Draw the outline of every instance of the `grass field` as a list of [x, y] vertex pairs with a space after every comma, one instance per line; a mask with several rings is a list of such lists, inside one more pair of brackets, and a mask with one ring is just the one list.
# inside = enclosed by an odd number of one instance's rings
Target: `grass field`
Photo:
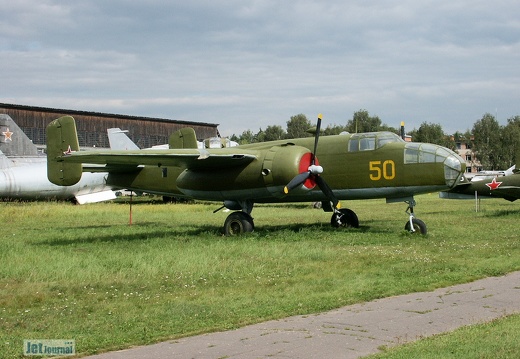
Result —
[[[75, 339], [77, 353], [83, 355], [212, 331], [229, 329], [264, 320], [322, 311], [354, 303], [405, 293], [428, 290], [520, 270], [520, 249], [517, 224], [520, 218], [520, 205], [502, 200], [483, 200], [480, 212], [476, 213], [473, 201], [442, 200], [433, 194], [417, 197], [416, 215], [428, 225], [428, 236], [410, 235], [403, 230], [407, 217], [405, 203], [387, 204], [382, 200], [358, 201], [342, 203], [358, 213], [361, 227], [357, 229], [333, 229], [330, 225], [330, 214], [312, 208], [309, 203], [254, 207], [255, 233], [240, 237], [224, 237], [220, 231], [227, 213], [211, 213], [220, 203], [160, 204], [144, 201], [133, 204], [133, 225], [129, 225], [129, 207], [127, 203], [104, 203], [80, 206], [52, 202], [32, 203], [0, 203], [0, 218], [4, 228], [0, 237], [0, 357], [21, 358], [23, 339]], [[520, 337], [520, 328], [516, 326], [516, 337]], [[513, 350], [520, 351], [518, 342]]]

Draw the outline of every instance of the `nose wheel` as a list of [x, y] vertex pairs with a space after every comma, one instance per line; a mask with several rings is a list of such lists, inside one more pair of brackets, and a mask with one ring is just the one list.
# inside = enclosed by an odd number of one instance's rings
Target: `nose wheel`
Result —
[[418, 234], [427, 235], [427, 229], [426, 225], [422, 220], [415, 218], [414, 211], [414, 207], [416, 204], [415, 200], [405, 201], [408, 205], [406, 212], [409, 216], [409, 220], [405, 223], [405, 230], [412, 234]]

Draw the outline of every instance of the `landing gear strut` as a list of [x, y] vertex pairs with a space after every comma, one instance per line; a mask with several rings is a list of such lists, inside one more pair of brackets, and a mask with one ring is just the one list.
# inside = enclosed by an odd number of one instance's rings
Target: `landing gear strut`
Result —
[[426, 225], [422, 220], [415, 218], [414, 211], [414, 207], [416, 203], [414, 199], [409, 200], [404, 202], [408, 204], [406, 212], [409, 216], [409, 220], [405, 223], [405, 230], [413, 234], [418, 234], [427, 235], [427, 229]]

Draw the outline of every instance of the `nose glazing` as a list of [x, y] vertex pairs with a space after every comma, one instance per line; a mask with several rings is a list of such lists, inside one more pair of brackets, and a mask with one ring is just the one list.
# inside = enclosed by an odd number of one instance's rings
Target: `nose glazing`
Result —
[[446, 185], [451, 188], [456, 184], [465, 171], [466, 166], [464, 160], [452, 150], [441, 146], [427, 143], [416, 143], [412, 142], [405, 145], [405, 163], [442, 163], [444, 167], [444, 177]]
[[464, 160], [458, 155], [451, 151], [449, 151], [453, 153], [447, 156], [444, 162], [444, 174], [446, 183], [450, 188], [454, 186], [459, 180], [465, 171], [466, 167]]

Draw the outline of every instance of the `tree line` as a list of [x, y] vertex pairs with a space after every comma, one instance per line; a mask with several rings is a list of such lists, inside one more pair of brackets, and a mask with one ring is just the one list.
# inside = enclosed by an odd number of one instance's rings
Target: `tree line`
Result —
[[[480, 163], [484, 169], [489, 170], [507, 169], [516, 163], [516, 158], [520, 158], [520, 116], [514, 116], [508, 119], [506, 125], [502, 126], [493, 115], [486, 113], [483, 117], [475, 122], [471, 130], [449, 134], [445, 133], [441, 125], [432, 123], [424, 122], [417, 128], [407, 132], [415, 142], [422, 142], [438, 144], [456, 151], [457, 143], [464, 142], [470, 145]], [[287, 123], [285, 129], [278, 125], [271, 125], [254, 133], [248, 129], [238, 136], [234, 134], [229, 138], [241, 144], [246, 144], [285, 139], [309, 137], [313, 135], [306, 131], [313, 126], [304, 114], [293, 115]], [[329, 125], [322, 129], [321, 135], [332, 135], [344, 132], [354, 133], [363, 132], [389, 131], [399, 134], [401, 130], [384, 124], [378, 116], [371, 116], [367, 110], [362, 109], [354, 113], [353, 117], [347, 121], [345, 125]]]

